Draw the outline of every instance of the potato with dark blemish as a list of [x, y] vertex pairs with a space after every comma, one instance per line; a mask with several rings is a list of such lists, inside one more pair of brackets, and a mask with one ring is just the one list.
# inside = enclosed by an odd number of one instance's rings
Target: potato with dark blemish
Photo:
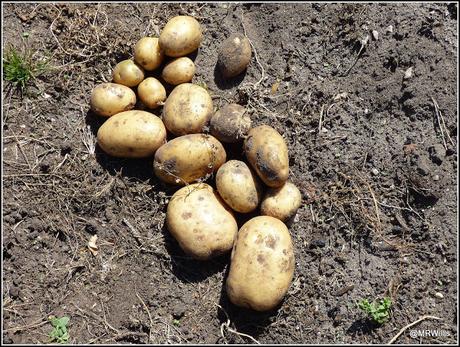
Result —
[[114, 82], [120, 84], [130, 87], [135, 87], [144, 80], [144, 69], [139, 65], [132, 60], [128, 59], [120, 62], [116, 65], [113, 71], [112, 77]]
[[202, 39], [202, 30], [198, 21], [194, 18], [190, 16], [177, 16], [170, 19], [165, 26], [162, 31], [159, 38], [159, 44], [162, 51], [166, 55], [172, 57], [182, 57], [196, 50], [200, 46]]
[[238, 227], [235, 219], [231, 211], [211, 186], [204, 183], [197, 183], [189, 185], [178, 190], [172, 197], [168, 205], [166, 215], [166, 224], [169, 231], [177, 241], [184, 252], [197, 259], [204, 260], [229, 252], [232, 248], [238, 231]]
[[196, 70], [194, 62], [190, 58], [186, 57], [181, 57], [175, 59], [168, 63], [166, 65], [163, 69], [162, 74], [162, 78], [168, 83], [172, 85], [177, 85], [191, 81], [194, 75]]
[[166, 130], [160, 118], [146, 111], [133, 110], [119, 113], [109, 118], [99, 129], [97, 133], [97, 140], [99, 145], [103, 151], [112, 156], [126, 158], [141, 158], [153, 156], [156, 150], [166, 142]]
[[148, 77], [139, 84], [138, 88], [138, 92], [139, 98], [144, 105], [151, 109], [154, 109], [164, 104], [167, 96], [166, 91], [163, 85], [156, 78], [152, 77]]
[[279, 305], [288, 290], [293, 278], [295, 262], [291, 237], [287, 228], [284, 223], [275, 218], [267, 216], [259, 216], [249, 220], [240, 228], [232, 251], [230, 269], [226, 284], [226, 292], [231, 302], [235, 305], [259, 311], [269, 311]]
[[152, 37], [142, 37], [136, 44], [134, 50], [134, 58], [137, 63], [142, 66], [145, 70], [150, 71], [154, 70], [160, 66], [164, 59], [164, 55], [160, 48], [159, 43], [159, 39]]
[[191, 134], [178, 137], [170, 141], [158, 149], [155, 155], [154, 164], [154, 171], [156, 176], [166, 183], [177, 185], [184, 185], [202, 179], [218, 170], [221, 165], [226, 162], [226, 153], [224, 148], [220, 142], [211, 135], [199, 134]]
[[288, 181], [281, 188], [272, 188], [268, 189], [261, 203], [261, 215], [271, 216], [284, 221], [288, 220], [290, 217], [294, 216], [301, 204], [302, 198], [300, 191], [293, 183]]
[[121, 112], [130, 110], [136, 105], [136, 95], [133, 90], [126, 86], [114, 83], [103, 83], [96, 86], [92, 91], [90, 101], [90, 106], [92, 111], [100, 116], [109, 117]]
[[222, 74], [223, 77], [227, 78], [231, 78], [236, 76], [243, 72], [246, 69], [250, 62], [252, 54], [251, 46], [248, 38], [240, 33], [230, 35], [227, 39], [222, 42], [218, 52], [218, 60], [217, 65]]
[[210, 133], [222, 142], [230, 143], [234, 143], [244, 139], [252, 124], [251, 120], [244, 107], [237, 104], [227, 104], [219, 110], [211, 117], [210, 124]]
[[255, 210], [258, 206], [261, 200], [263, 192], [261, 183], [256, 173], [251, 170], [246, 163], [236, 160], [230, 160], [221, 166], [217, 172], [216, 177], [216, 183], [217, 189], [221, 197], [233, 210], [242, 213], [248, 213]]
[[168, 130], [175, 135], [181, 135], [199, 133], [203, 132], [203, 128], [207, 125], [213, 113], [213, 105], [212, 98], [206, 90], [200, 86], [189, 83], [184, 83], [175, 87], [166, 100], [164, 105], [162, 118], [165, 125]]
[[248, 135], [244, 142], [244, 151], [249, 163], [254, 169], [265, 184], [270, 187], [281, 187], [287, 181], [289, 173], [289, 161], [287, 144], [281, 135], [273, 128], [267, 125], [261, 125], [251, 129], [248, 133]]

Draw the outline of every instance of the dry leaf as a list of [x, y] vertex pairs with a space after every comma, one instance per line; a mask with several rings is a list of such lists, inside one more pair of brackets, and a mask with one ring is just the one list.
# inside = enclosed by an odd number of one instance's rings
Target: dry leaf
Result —
[[276, 93], [278, 89], [280, 84], [280, 80], [278, 78], [275, 83], [272, 85], [271, 90], [271, 94], [275, 94]]
[[98, 254], [98, 248], [96, 244], [96, 243], [98, 236], [96, 235], [92, 235], [94, 236], [91, 236], [88, 242], [88, 247], [92, 254], [95, 256]]

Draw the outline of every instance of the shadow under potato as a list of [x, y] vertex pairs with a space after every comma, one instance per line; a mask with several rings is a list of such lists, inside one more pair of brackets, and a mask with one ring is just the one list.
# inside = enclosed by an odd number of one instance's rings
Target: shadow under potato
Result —
[[240, 84], [244, 79], [246, 75], [247, 69], [238, 75], [232, 78], [227, 78], [223, 77], [218, 64], [216, 64], [214, 68], [214, 81], [217, 87], [224, 90], [226, 89], [230, 89]]
[[370, 333], [380, 326], [379, 324], [367, 318], [362, 318], [352, 323], [352, 324], [347, 330], [347, 334], [355, 335], [362, 334], [368, 334]]

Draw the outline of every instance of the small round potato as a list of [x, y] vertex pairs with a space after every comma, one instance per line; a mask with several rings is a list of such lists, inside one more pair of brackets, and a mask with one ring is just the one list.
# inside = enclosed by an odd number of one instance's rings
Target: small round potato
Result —
[[181, 57], [173, 60], [167, 64], [164, 68], [162, 72], [162, 78], [168, 83], [172, 85], [177, 85], [191, 81], [195, 73], [196, 69], [194, 63], [190, 58], [186, 57]]
[[246, 114], [246, 110], [243, 106], [236, 104], [227, 104], [212, 116], [210, 122], [210, 130], [211, 134], [221, 141], [228, 143], [234, 143], [239, 141], [244, 138], [251, 127], [252, 123], [250, 117]]
[[189, 185], [178, 190], [172, 197], [167, 207], [166, 220], [166, 224], [169, 231], [178, 242], [184, 252], [199, 260], [206, 260], [225, 253], [231, 251], [235, 239], [238, 231], [238, 227], [235, 219], [232, 213], [211, 186], [204, 183], [198, 183]]
[[115, 67], [113, 71], [113, 82], [124, 85], [130, 87], [134, 87], [144, 80], [144, 72], [143, 68], [136, 63], [132, 59], [128, 59], [118, 63]]
[[160, 66], [164, 58], [164, 55], [160, 48], [159, 43], [159, 39], [152, 37], [142, 37], [136, 44], [134, 50], [134, 58], [137, 63], [142, 66], [145, 70], [150, 71], [154, 70]]
[[109, 117], [120, 112], [132, 109], [136, 103], [136, 95], [133, 90], [126, 86], [114, 83], [102, 83], [95, 87], [92, 92], [90, 102], [91, 110], [100, 116]]
[[194, 18], [190, 16], [177, 16], [170, 19], [165, 26], [159, 37], [159, 44], [165, 55], [172, 57], [179, 57], [184, 56], [196, 50], [200, 46], [202, 39], [202, 31], [199, 22]]
[[220, 142], [212, 136], [203, 134], [191, 134], [178, 137], [168, 142], [157, 150], [154, 161], [154, 171], [157, 177], [167, 183], [177, 185], [184, 185], [201, 179], [212, 173], [217, 171], [222, 164], [226, 162], [226, 153], [224, 148]]
[[221, 43], [218, 53], [218, 66], [224, 78], [229, 78], [237, 76], [246, 69], [250, 62], [252, 54], [251, 46], [248, 38], [241, 34], [233, 34]]
[[108, 154], [116, 157], [131, 158], [140, 158], [152, 156], [158, 148], [166, 142], [166, 130], [160, 118], [146, 111], [133, 110], [116, 114], [103, 123], [99, 129], [97, 135], [98, 145]]
[[288, 149], [286, 143], [281, 135], [272, 127], [265, 125], [261, 125], [251, 129], [248, 133], [248, 135], [244, 142], [244, 150], [249, 163], [255, 170], [264, 183], [270, 187], [281, 187], [287, 180], [289, 172], [289, 164]]
[[221, 166], [217, 172], [216, 177], [216, 185], [219, 193], [223, 200], [235, 211], [242, 213], [247, 213], [255, 210], [258, 206], [262, 197], [262, 186], [256, 174], [250, 169], [246, 163], [236, 160], [230, 160]]
[[189, 83], [184, 83], [175, 87], [168, 97], [164, 105], [162, 119], [167, 129], [173, 134], [178, 136], [188, 134], [199, 133], [203, 132], [203, 128], [209, 121], [213, 113], [213, 107], [212, 98], [206, 90], [200, 86]]
[[226, 291], [231, 302], [235, 305], [259, 311], [268, 311], [277, 307], [287, 292], [293, 278], [295, 261], [291, 237], [287, 228], [284, 223], [275, 218], [267, 216], [259, 216], [249, 220], [240, 228], [232, 251], [230, 269], [226, 284]]
[[268, 189], [261, 203], [261, 214], [274, 217], [283, 221], [285, 221], [294, 215], [297, 211], [301, 204], [302, 198], [300, 191], [292, 182], [288, 181], [281, 188], [272, 188]]
[[138, 92], [139, 98], [145, 106], [151, 109], [154, 109], [163, 104], [166, 99], [166, 91], [163, 85], [156, 78], [152, 77], [148, 77], [139, 84], [138, 88]]

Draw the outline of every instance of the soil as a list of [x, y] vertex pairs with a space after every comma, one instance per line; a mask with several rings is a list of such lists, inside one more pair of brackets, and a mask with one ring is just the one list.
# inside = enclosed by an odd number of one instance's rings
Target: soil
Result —
[[[3, 119], [3, 343], [46, 343], [52, 328], [49, 316], [69, 316], [69, 343], [254, 343], [363, 343], [386, 343], [408, 324], [427, 314], [441, 319], [428, 318], [402, 333], [397, 343], [455, 343], [457, 339], [457, 72], [457, 4], [130, 4], [15, 4], [3, 5], [3, 48], [28, 49], [35, 63], [45, 59], [49, 67], [29, 83], [22, 94], [4, 80]], [[282, 304], [275, 311], [260, 313], [240, 309], [229, 302], [223, 289], [230, 261], [228, 254], [207, 262], [194, 261], [183, 253], [164, 225], [167, 202], [176, 189], [161, 182], [153, 175], [152, 159], [136, 160], [118, 159], [107, 156], [96, 146], [95, 133], [104, 120], [89, 112], [89, 96], [94, 85], [111, 79], [111, 70], [119, 60], [129, 58], [136, 41], [144, 35], [157, 35], [170, 17], [182, 14], [194, 15], [204, 27], [204, 39], [197, 53], [191, 55], [198, 70], [192, 82], [207, 86], [217, 109], [232, 101], [246, 107], [255, 125], [268, 123], [281, 133], [289, 145], [290, 177], [303, 193], [303, 204], [289, 225], [294, 244], [296, 261], [294, 280]], [[253, 44], [253, 57], [246, 72], [230, 80], [221, 78], [216, 66], [219, 45], [230, 33], [245, 33]], [[375, 300], [391, 297], [390, 319], [382, 325], [374, 324], [356, 304], [363, 299]], [[410, 329], [437, 331], [439, 335], [411, 337]], [[97, 255], [86, 247], [90, 236], [97, 235]]]

